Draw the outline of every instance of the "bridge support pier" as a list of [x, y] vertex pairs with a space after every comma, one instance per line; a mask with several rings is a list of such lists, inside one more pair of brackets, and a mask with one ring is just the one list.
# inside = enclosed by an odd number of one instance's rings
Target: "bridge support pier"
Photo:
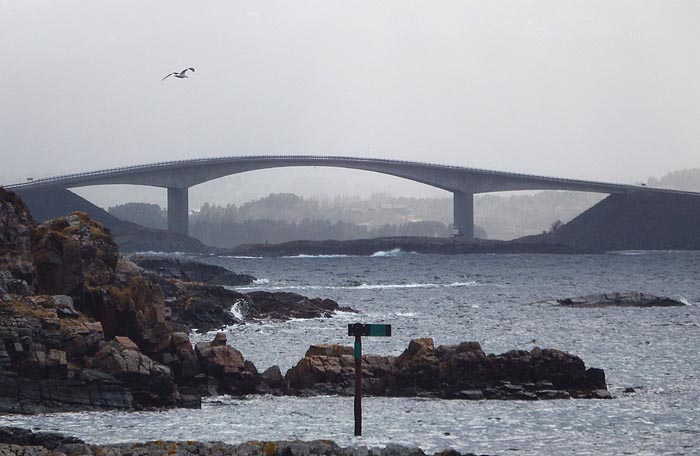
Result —
[[167, 223], [169, 232], [187, 235], [189, 234], [188, 205], [188, 188], [181, 188], [167, 187]]
[[473, 193], [461, 192], [453, 192], [453, 220], [456, 236], [468, 238], [474, 238], [474, 224]]

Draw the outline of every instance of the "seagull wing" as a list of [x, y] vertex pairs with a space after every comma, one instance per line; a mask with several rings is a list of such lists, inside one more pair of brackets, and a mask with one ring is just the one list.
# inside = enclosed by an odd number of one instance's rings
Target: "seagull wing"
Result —
[[171, 73], [167, 75], [162, 79], [162, 81], [175, 74], [178, 74], [176, 73]]

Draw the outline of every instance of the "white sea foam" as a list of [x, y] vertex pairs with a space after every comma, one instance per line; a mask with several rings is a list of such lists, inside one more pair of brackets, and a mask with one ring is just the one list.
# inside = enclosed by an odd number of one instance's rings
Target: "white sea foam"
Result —
[[235, 318], [236, 318], [241, 321], [245, 321], [245, 316], [244, 316], [242, 311], [241, 310], [241, 304], [244, 302], [241, 300], [239, 300], [235, 302], [231, 308], [231, 312]]
[[170, 252], [150, 251], [143, 251], [139, 252], [134, 252], [129, 255], [138, 256], [136, 255], [153, 256], [178, 256], [191, 255], [198, 256], [198, 254], [185, 252]]
[[696, 305], [696, 304], [689, 301], [686, 297], [681, 295], [678, 299], [678, 301], [679, 301], [685, 305], [691, 306]]
[[416, 254], [416, 252], [406, 252], [399, 248], [396, 248], [389, 251], [378, 251], [372, 254], [371, 257], [394, 257], [409, 254]]
[[253, 284], [258, 285], [265, 285], [270, 283], [270, 280], [266, 278], [258, 278], [253, 281]]
[[636, 256], [643, 255], [648, 252], [647, 251], [633, 250], [629, 250], [625, 251], [610, 251], [606, 253], [612, 254], [630, 256]]
[[346, 258], [353, 257], [353, 255], [331, 254], [312, 255], [304, 254], [289, 256], [283, 256], [280, 258], [293, 259], [323, 259], [342, 258]]
[[[430, 283], [389, 284], [372, 284], [362, 283], [355, 285], [332, 286], [310, 285], [299, 285], [277, 286], [270, 287], [264, 286], [270, 281], [257, 283], [255, 280], [255, 286], [239, 287], [235, 287], [235, 290], [255, 290], [259, 289], [272, 290], [360, 290], [404, 289], [446, 288], [465, 287], [479, 285], [476, 281], [466, 282], [456, 282], [448, 284]], [[268, 279], [262, 279], [263, 281]]]

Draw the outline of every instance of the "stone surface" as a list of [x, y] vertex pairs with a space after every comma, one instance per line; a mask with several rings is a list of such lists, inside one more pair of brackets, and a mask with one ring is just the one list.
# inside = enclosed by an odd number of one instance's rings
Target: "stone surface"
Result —
[[75, 213], [35, 225], [19, 198], [0, 189], [0, 334], [0, 413], [37, 413], [49, 411], [86, 410], [107, 408], [122, 409], [173, 406], [200, 406], [202, 394], [217, 394], [218, 390], [241, 393], [254, 391], [260, 377], [255, 367], [219, 337], [200, 360], [185, 333], [174, 331], [161, 286], [142, 273], [142, 269], [131, 262], [118, 257], [117, 248], [108, 230], [82, 213]]
[[34, 275], [31, 251], [31, 242], [32, 230], [35, 224], [28, 209], [17, 195], [13, 193], [0, 188], [0, 271], [7, 271], [6, 275], [0, 276], [0, 289], [7, 291], [7, 281], [14, 280], [23, 281], [29, 285], [33, 285]]
[[170, 310], [172, 323], [182, 330], [204, 332], [222, 329], [222, 327], [244, 323], [231, 312], [234, 307], [245, 309], [249, 304], [248, 300], [245, 295], [221, 286], [175, 280], [166, 280], [161, 278], [160, 285], [166, 295], [166, 305]]
[[[13, 455], [39, 456], [64, 454], [68, 456], [130, 456], [195, 455], [208, 456], [221, 455], [244, 456], [309, 456], [313, 455], [336, 456], [425, 456], [424, 452], [419, 448], [390, 444], [383, 448], [369, 448], [363, 446], [344, 448], [329, 440], [299, 441], [251, 441], [238, 444], [225, 444], [220, 442], [170, 441], [159, 441], [104, 445], [88, 445], [78, 439], [51, 433], [38, 433], [18, 428], [0, 427], [0, 456]], [[471, 453], [463, 454], [453, 450], [446, 450], [433, 456], [475, 456]]]
[[[304, 396], [328, 394], [350, 395], [354, 393], [354, 368], [353, 347], [336, 345], [317, 345], [310, 347], [306, 354], [294, 367], [287, 371], [285, 378], [287, 386], [287, 394], [295, 394]], [[395, 361], [395, 357], [387, 357], [368, 355], [363, 355], [361, 362], [363, 373], [363, 391], [367, 394], [381, 395], [385, 389], [385, 381]]]
[[285, 292], [276, 292], [258, 291], [245, 294], [251, 302], [245, 311], [246, 319], [263, 319], [286, 320], [294, 318], [326, 318], [331, 317], [334, 313], [339, 311], [350, 312], [357, 312], [349, 307], [341, 307], [334, 301], [329, 299], [309, 298], [295, 293]]
[[[456, 345], [434, 347], [432, 338], [411, 340], [407, 349], [398, 357], [364, 355], [362, 359], [363, 381], [363, 392], [369, 395], [438, 397], [448, 399], [518, 399], [522, 400], [557, 399], [573, 397], [590, 398], [610, 398], [602, 369], [591, 368], [587, 369], [580, 358], [558, 350], [536, 348], [530, 351], [512, 351], [498, 355], [486, 355], [478, 342], [466, 342]], [[354, 391], [354, 361], [351, 347], [333, 346], [312, 346], [304, 357], [285, 376], [289, 394], [309, 395], [326, 394], [352, 395]]]
[[213, 390], [218, 394], [244, 395], [254, 393], [260, 381], [260, 377], [256, 368], [250, 361], [246, 361], [240, 352], [227, 344], [226, 335], [218, 332], [212, 342], [201, 342], [195, 345], [195, 350], [202, 372], [208, 376], [208, 387], [209, 391]]
[[616, 292], [612, 293], [606, 293], [594, 294], [571, 298], [557, 299], [556, 302], [560, 305], [566, 307], [655, 307], [684, 306], [684, 303], [667, 297], [663, 297], [637, 292]]
[[147, 256], [139, 255], [137, 256], [130, 256], [129, 259], [144, 269], [157, 273], [161, 277], [165, 279], [174, 279], [186, 282], [198, 282], [213, 285], [224, 285], [229, 286], [250, 285], [256, 278], [246, 274], [238, 274], [220, 266], [194, 261], [187, 261], [169, 257]]

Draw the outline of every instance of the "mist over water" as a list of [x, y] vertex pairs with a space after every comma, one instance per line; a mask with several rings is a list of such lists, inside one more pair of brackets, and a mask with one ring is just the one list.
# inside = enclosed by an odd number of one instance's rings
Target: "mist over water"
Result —
[[[352, 438], [352, 397], [291, 398], [287, 397], [210, 398], [200, 410], [171, 410], [155, 412], [110, 412], [0, 417], [0, 423], [71, 433], [93, 443], [162, 439], [242, 441], [253, 439], [299, 439], [330, 438], [342, 445], [384, 445], [391, 442], [419, 446], [428, 452], [451, 448], [479, 453], [544, 455], [581, 454], [698, 454], [700, 397], [700, 261], [699, 252], [623, 252], [600, 255], [424, 255], [396, 252], [372, 257], [195, 258], [256, 276], [256, 284], [238, 290], [286, 290], [314, 297], [330, 298], [359, 310], [361, 314], [341, 313], [333, 318], [254, 323], [226, 328], [228, 340], [262, 371], [275, 363], [284, 371], [297, 363], [311, 343], [351, 344], [346, 325], [356, 321], [393, 324], [392, 338], [369, 338], [363, 343], [365, 353], [399, 355], [414, 337], [434, 337], [436, 345], [477, 340], [488, 354], [539, 346], [561, 349], [581, 357], [589, 367], [604, 368], [614, 400], [500, 401], [474, 401], [397, 398], [364, 398], [364, 437]], [[687, 307], [565, 309], [540, 303], [550, 299], [613, 291], [638, 291], [685, 300]], [[194, 336], [194, 340], [210, 340], [214, 333]], [[630, 386], [637, 391], [631, 395], [622, 392]]]

